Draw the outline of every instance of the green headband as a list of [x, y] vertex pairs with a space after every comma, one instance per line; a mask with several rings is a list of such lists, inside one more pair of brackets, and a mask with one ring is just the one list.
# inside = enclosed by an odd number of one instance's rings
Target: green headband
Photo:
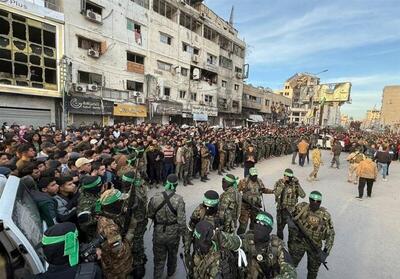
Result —
[[93, 182], [88, 184], [84, 184], [81, 186], [85, 189], [89, 189], [93, 188], [97, 186], [101, 183], [101, 178], [99, 177]]
[[102, 206], [111, 204], [117, 201], [121, 198], [122, 194], [120, 191], [116, 191], [112, 196], [107, 197], [103, 200], [98, 199], [95, 204], [95, 212], [97, 212], [97, 213], [101, 211]]
[[206, 206], [213, 207], [217, 205], [218, 205], [219, 201], [218, 199], [211, 199], [205, 198], [204, 197], [203, 202]]
[[126, 161], [128, 165], [132, 165], [132, 163], [135, 163], [137, 159], [138, 158], [130, 158], [132, 159], [127, 159]]
[[249, 169], [249, 174], [252, 176], [258, 175], [257, 169], [253, 167]]
[[256, 216], [256, 220], [257, 220], [271, 227], [272, 229], [273, 225], [273, 220], [268, 216], [264, 214], [259, 214]]
[[292, 174], [294, 173], [285, 172], [284, 171], [284, 176], [291, 177], [295, 176]]
[[175, 190], [176, 187], [178, 183], [172, 183], [167, 180], [164, 186], [165, 190]]
[[132, 178], [125, 175], [122, 176], [122, 181], [125, 182], [132, 184], [133, 184], [137, 187], [141, 186], [142, 184], [142, 180], [139, 178]]
[[228, 182], [233, 183], [233, 187], [237, 188], [238, 184], [238, 179], [236, 178], [231, 178], [227, 176], [224, 176], [224, 180]]
[[198, 232], [196, 231], [198, 230], [194, 230], [193, 235], [198, 239], [202, 238], [201, 237], [201, 234]]
[[317, 201], [322, 201], [322, 195], [315, 193], [311, 193], [309, 197], [311, 199]]
[[78, 236], [78, 231], [76, 230], [73, 232], [68, 232], [67, 234], [60, 236], [49, 236], [43, 235], [42, 240], [42, 244], [45, 245], [51, 245], [60, 243], [64, 242], [64, 256], [69, 256], [69, 263], [71, 267], [77, 265], [79, 261], [79, 243], [77, 238]]

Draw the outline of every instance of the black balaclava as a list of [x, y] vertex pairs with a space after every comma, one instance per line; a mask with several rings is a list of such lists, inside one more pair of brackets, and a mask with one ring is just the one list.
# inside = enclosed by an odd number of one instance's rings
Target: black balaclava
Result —
[[219, 199], [219, 195], [216, 191], [212, 190], [208, 190], [204, 195], [203, 202], [203, 204], [206, 208], [206, 215], [213, 215], [217, 213], [218, 209]]
[[231, 186], [237, 187], [237, 180], [235, 176], [231, 174], [227, 174], [227, 175], [223, 177], [222, 182], [222, 187], [225, 192]]
[[198, 222], [195, 228], [194, 233], [194, 239], [195, 237], [194, 245], [195, 249], [200, 253], [204, 255], [207, 254], [212, 247], [213, 243], [212, 239], [214, 234], [213, 227], [209, 222], [203, 220], [199, 222]]
[[272, 232], [273, 222], [273, 216], [266, 212], [260, 212], [256, 217], [256, 222], [254, 225], [254, 230], [253, 228], [254, 234], [254, 240], [256, 245], [259, 244], [263, 244], [269, 242], [270, 238], [270, 233]]
[[322, 200], [322, 195], [320, 192], [316, 191], [313, 191], [310, 193], [309, 200], [310, 205], [309, 203], [310, 210], [314, 212], [318, 210], [320, 208]]
[[81, 180], [81, 189], [82, 187], [84, 191], [90, 193], [94, 195], [100, 195], [102, 183], [101, 178], [98, 176], [84, 176]]

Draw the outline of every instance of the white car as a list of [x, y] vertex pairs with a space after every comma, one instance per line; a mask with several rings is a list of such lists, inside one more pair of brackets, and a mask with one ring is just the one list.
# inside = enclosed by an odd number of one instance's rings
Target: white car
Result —
[[[327, 137], [326, 143], [326, 147], [327, 149], [331, 149], [331, 145], [333, 141], [333, 137], [331, 135], [327, 134], [324, 136]], [[321, 147], [322, 149], [323, 145], [323, 139], [324, 135], [322, 134], [320, 134], [318, 138], [318, 140], [317, 145], [318, 143]], [[345, 146], [344, 141], [341, 140], [339, 141], [343, 149]]]
[[20, 179], [14, 176], [10, 176], [7, 180], [3, 175], [0, 178], [0, 278], [29, 278], [34, 274], [45, 272], [47, 265], [43, 256], [41, 245], [42, 236], [45, 229], [41, 220], [38, 208], [25, 187], [19, 183]]

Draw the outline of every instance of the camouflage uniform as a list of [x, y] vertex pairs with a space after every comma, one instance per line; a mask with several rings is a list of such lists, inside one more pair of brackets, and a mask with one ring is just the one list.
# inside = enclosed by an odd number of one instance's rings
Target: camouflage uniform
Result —
[[213, 237], [213, 241], [216, 245], [211, 248], [207, 254], [201, 254], [196, 251], [193, 258], [194, 268], [193, 278], [196, 279], [225, 278], [237, 278], [237, 261], [231, 251], [234, 251], [240, 248], [240, 238], [236, 235], [227, 233], [220, 231], [216, 231]]
[[248, 231], [242, 238], [242, 248], [246, 253], [248, 262], [248, 266], [245, 270], [245, 274], [244, 278], [249, 279], [273, 278], [280, 279], [293, 279], [297, 278], [297, 274], [290, 257], [287, 251], [285, 250], [283, 241], [274, 235], [270, 235], [270, 241], [264, 244], [260, 247], [256, 246], [254, 240], [254, 235], [252, 231]]
[[234, 164], [236, 155], [236, 145], [232, 139], [227, 145], [228, 149], [228, 155], [229, 153], [228, 160], [228, 170], [231, 169], [235, 168]]
[[190, 181], [192, 177], [193, 173], [193, 157], [194, 157], [192, 148], [189, 146], [185, 146], [183, 149], [183, 155], [185, 162], [182, 167], [183, 171], [183, 173], [184, 185], [192, 183]]
[[126, 237], [132, 245], [132, 254], [134, 258], [134, 269], [141, 266], [145, 265], [147, 261], [147, 258], [145, 254], [144, 241], [144, 235], [146, 231], [148, 222], [147, 215], [147, 204], [148, 200], [147, 195], [147, 187], [142, 180], [138, 180], [139, 182], [133, 186], [131, 190], [135, 191], [134, 193], [136, 197], [136, 206], [131, 217], [129, 215], [130, 221]]
[[[308, 203], [303, 202], [295, 206], [292, 215], [296, 221], [300, 223], [304, 228], [306, 233], [314, 242], [317, 247], [322, 248], [323, 241], [325, 241], [324, 249], [329, 253], [333, 246], [335, 234], [331, 217], [327, 210], [322, 207], [315, 211], [311, 211]], [[291, 257], [296, 268], [297, 266], [306, 252], [307, 252], [307, 259], [308, 279], [312, 279], [317, 278], [318, 269], [321, 264], [318, 257], [309, 245], [304, 239], [304, 237], [296, 230], [294, 229], [289, 231], [289, 235], [288, 246]]]
[[201, 177], [202, 179], [206, 178], [208, 173], [210, 161], [210, 153], [208, 149], [205, 145], [203, 145], [200, 150], [201, 160]]
[[228, 233], [232, 233], [236, 230], [237, 224], [237, 219], [238, 221], [241, 205], [241, 196], [239, 192], [234, 188], [236, 187], [230, 186], [225, 192], [221, 194], [220, 199], [220, 203], [218, 213], [218, 217], [223, 223], [223, 231]]
[[222, 174], [222, 172], [224, 172], [225, 161], [226, 157], [226, 151], [224, 142], [221, 140], [218, 144], [219, 161], [218, 168], [218, 174]]
[[271, 136], [268, 136], [266, 140], [266, 158], [269, 158], [272, 154], [272, 150], [273, 140]]
[[262, 205], [262, 194], [272, 194], [273, 192], [272, 190], [265, 188], [265, 187], [261, 179], [258, 178], [256, 182], [254, 182], [248, 177], [247, 177], [239, 181], [238, 191], [242, 194], [242, 202], [240, 215], [239, 220], [240, 225], [238, 230], [238, 234], [243, 234], [247, 227], [250, 218], [250, 229], [252, 229], [252, 225], [254, 224], [255, 218], [258, 212], [253, 207], [261, 209]]
[[288, 214], [287, 211], [292, 212], [294, 208], [298, 201], [299, 195], [302, 199], [306, 196], [304, 191], [300, 185], [298, 179], [294, 176], [291, 181], [285, 182], [283, 178], [277, 181], [274, 187], [275, 200], [277, 204], [277, 214], [276, 218], [277, 222], [277, 235], [283, 240], [283, 231], [287, 223]]
[[[148, 206], [148, 217], [154, 221], [153, 242], [154, 268], [154, 273], [153, 278], [163, 278], [163, 274], [165, 262], [168, 256], [167, 266], [168, 274], [171, 275], [176, 271], [178, 248], [181, 236], [183, 236], [186, 229], [185, 204], [183, 198], [179, 195], [172, 191], [168, 190], [162, 193], [156, 193], [150, 200]], [[166, 203], [160, 209], [159, 207], [164, 201], [164, 195], [170, 196], [170, 203], [172, 207], [171, 209]]]
[[282, 152], [282, 141], [281, 137], [278, 136], [276, 139], [275, 144], [276, 148], [275, 149], [275, 155], [277, 156], [281, 156]]
[[[78, 198], [77, 213], [80, 231], [83, 232], [85, 242], [89, 242], [96, 238], [97, 234], [97, 217], [95, 214], [94, 209], [96, 202], [100, 196], [88, 192], [83, 190], [83, 188], [80, 188], [80, 194]], [[82, 216], [85, 216], [84, 220], [82, 220]]]
[[[122, 238], [121, 233], [121, 226], [117, 224], [117, 221], [114, 221], [115, 216], [107, 216], [105, 214], [99, 217], [97, 225], [98, 233], [104, 236], [106, 240], [101, 247], [102, 254], [101, 259], [103, 273], [105, 278], [109, 278], [112, 279], [117, 278], [126, 279], [132, 270], [133, 260], [131, 252], [131, 248], [128, 241]], [[117, 247], [114, 244], [119, 243]]]

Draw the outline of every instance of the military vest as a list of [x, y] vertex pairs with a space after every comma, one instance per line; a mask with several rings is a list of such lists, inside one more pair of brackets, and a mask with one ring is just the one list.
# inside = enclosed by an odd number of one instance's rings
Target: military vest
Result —
[[277, 204], [280, 209], [291, 208], [295, 206], [297, 204], [298, 200], [298, 194], [297, 187], [298, 181], [295, 177], [290, 183], [285, 183], [281, 178], [278, 183], [277, 190], [276, 192], [281, 194], [276, 196], [276, 200]]
[[309, 205], [305, 205], [305, 206], [295, 218], [302, 224], [304, 228], [306, 233], [311, 239], [315, 241], [315, 243], [320, 245], [325, 236], [327, 228], [326, 225], [326, 220], [328, 217], [326, 213], [326, 209], [322, 207], [314, 212], [309, 209]]

